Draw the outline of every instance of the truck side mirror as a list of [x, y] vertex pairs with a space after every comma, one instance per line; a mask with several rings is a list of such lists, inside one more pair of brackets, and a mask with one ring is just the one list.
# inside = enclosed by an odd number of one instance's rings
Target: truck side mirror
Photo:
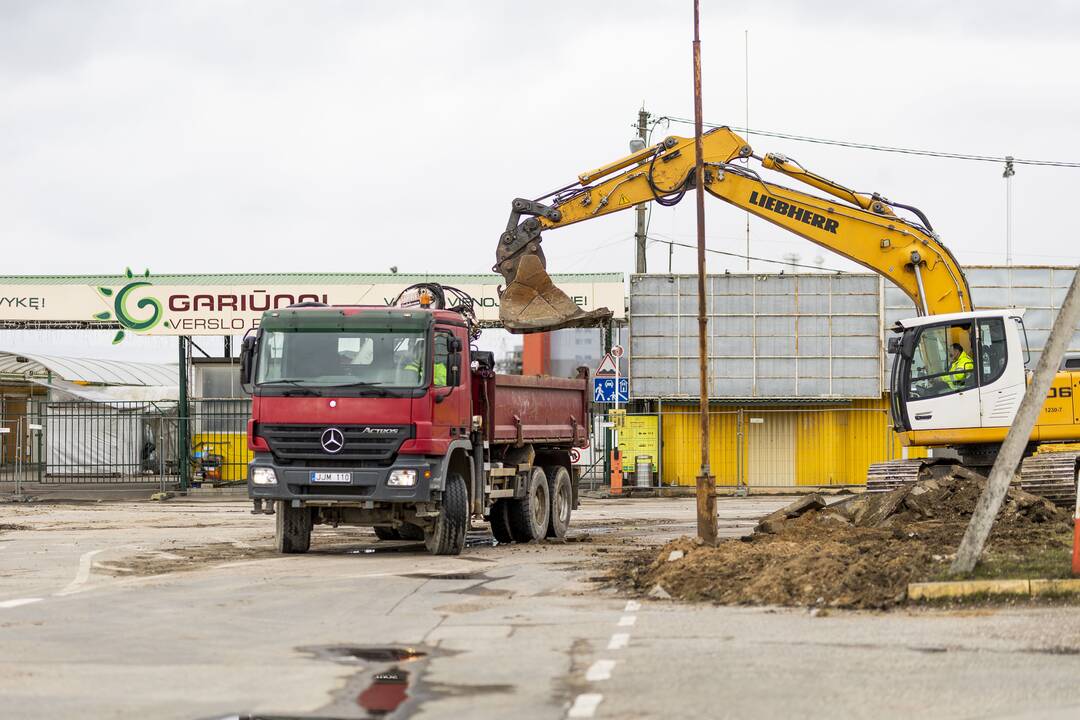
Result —
[[898, 336], [893, 336], [888, 338], [887, 345], [887, 350], [889, 355], [895, 354], [899, 351], [900, 347], [900, 342], [901, 338]]
[[458, 341], [458, 350], [450, 352], [448, 356], [447, 371], [448, 371], [447, 384], [452, 387], [461, 386], [461, 368], [462, 354], [460, 350], [460, 341]]
[[241, 385], [244, 391], [249, 394], [252, 392], [252, 377], [254, 366], [255, 351], [257, 338], [253, 336], [243, 338], [240, 356], [240, 377]]

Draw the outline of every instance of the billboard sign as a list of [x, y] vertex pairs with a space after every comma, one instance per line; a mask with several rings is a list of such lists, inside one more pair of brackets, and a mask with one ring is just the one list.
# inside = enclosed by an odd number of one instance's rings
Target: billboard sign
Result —
[[[439, 282], [459, 288], [474, 298], [479, 322], [498, 324], [500, 276], [376, 275], [332, 276], [306, 275], [151, 276], [148, 271], [140, 275], [129, 271], [114, 278], [44, 278], [0, 277], [0, 321], [38, 323], [96, 322], [118, 324], [117, 343], [128, 333], [147, 335], [240, 335], [257, 326], [263, 312], [302, 302], [318, 302], [334, 305], [361, 305], [390, 306], [404, 288], [416, 282]], [[624, 290], [621, 272], [601, 274], [552, 276], [562, 289], [585, 311], [607, 306], [620, 318], [624, 316]]]

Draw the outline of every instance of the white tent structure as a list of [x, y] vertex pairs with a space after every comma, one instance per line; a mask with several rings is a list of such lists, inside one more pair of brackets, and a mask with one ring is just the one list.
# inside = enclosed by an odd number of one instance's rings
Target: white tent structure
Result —
[[86, 476], [103, 477], [138, 474], [146, 469], [148, 440], [152, 447], [173, 454], [164, 434], [171, 424], [147, 420], [174, 411], [179, 394], [177, 365], [24, 354], [0, 350], [0, 382], [23, 381], [48, 388], [47, 401], [32, 414], [28, 407], [26, 420], [8, 430], [27, 435], [25, 447], [34, 448], [33, 432], [42, 432], [45, 474], [49, 476]]
[[121, 396], [125, 392], [162, 395], [158, 399], [178, 399], [178, 365], [166, 364], [27, 354], [0, 350], [0, 379], [15, 380], [26, 380], [43, 384], [57, 381], [70, 383], [72, 387], [117, 388], [116, 394]]

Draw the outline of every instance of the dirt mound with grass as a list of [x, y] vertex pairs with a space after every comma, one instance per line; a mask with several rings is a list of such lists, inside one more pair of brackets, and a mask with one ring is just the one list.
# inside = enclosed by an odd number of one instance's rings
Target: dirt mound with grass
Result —
[[[827, 505], [822, 496], [810, 495], [763, 519], [753, 534], [739, 540], [722, 541], [717, 547], [705, 547], [695, 538], [680, 538], [660, 549], [640, 552], [624, 559], [613, 575], [614, 583], [641, 594], [724, 604], [761, 604], [853, 608], [885, 608], [905, 601], [907, 583], [944, 578], [986, 481], [983, 477], [961, 468], [943, 477], [931, 477], [887, 493], [865, 494]], [[1005, 499], [976, 576], [1063, 577], [1068, 575], [1072, 539], [1071, 516], [1048, 501], [1013, 487]]]

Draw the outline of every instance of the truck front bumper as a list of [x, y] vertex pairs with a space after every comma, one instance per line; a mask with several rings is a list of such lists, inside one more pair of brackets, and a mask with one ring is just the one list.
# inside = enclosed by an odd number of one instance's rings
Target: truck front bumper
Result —
[[[423, 456], [399, 456], [391, 466], [374, 468], [326, 467], [314, 467], [295, 464], [283, 465], [275, 463], [272, 455], [258, 453], [248, 466], [248, 495], [254, 499], [299, 501], [303, 504], [350, 504], [361, 505], [367, 502], [394, 503], [418, 503], [431, 501], [433, 491], [443, 489], [443, 478], [439, 476], [443, 459]], [[414, 471], [416, 480], [413, 486], [391, 485], [389, 481], [394, 471]], [[254, 479], [256, 469], [261, 469], [260, 475], [265, 477], [267, 469], [272, 471], [276, 482], [255, 484]], [[349, 481], [328, 482], [319, 480], [317, 473], [333, 473], [339, 476], [348, 475]]]

